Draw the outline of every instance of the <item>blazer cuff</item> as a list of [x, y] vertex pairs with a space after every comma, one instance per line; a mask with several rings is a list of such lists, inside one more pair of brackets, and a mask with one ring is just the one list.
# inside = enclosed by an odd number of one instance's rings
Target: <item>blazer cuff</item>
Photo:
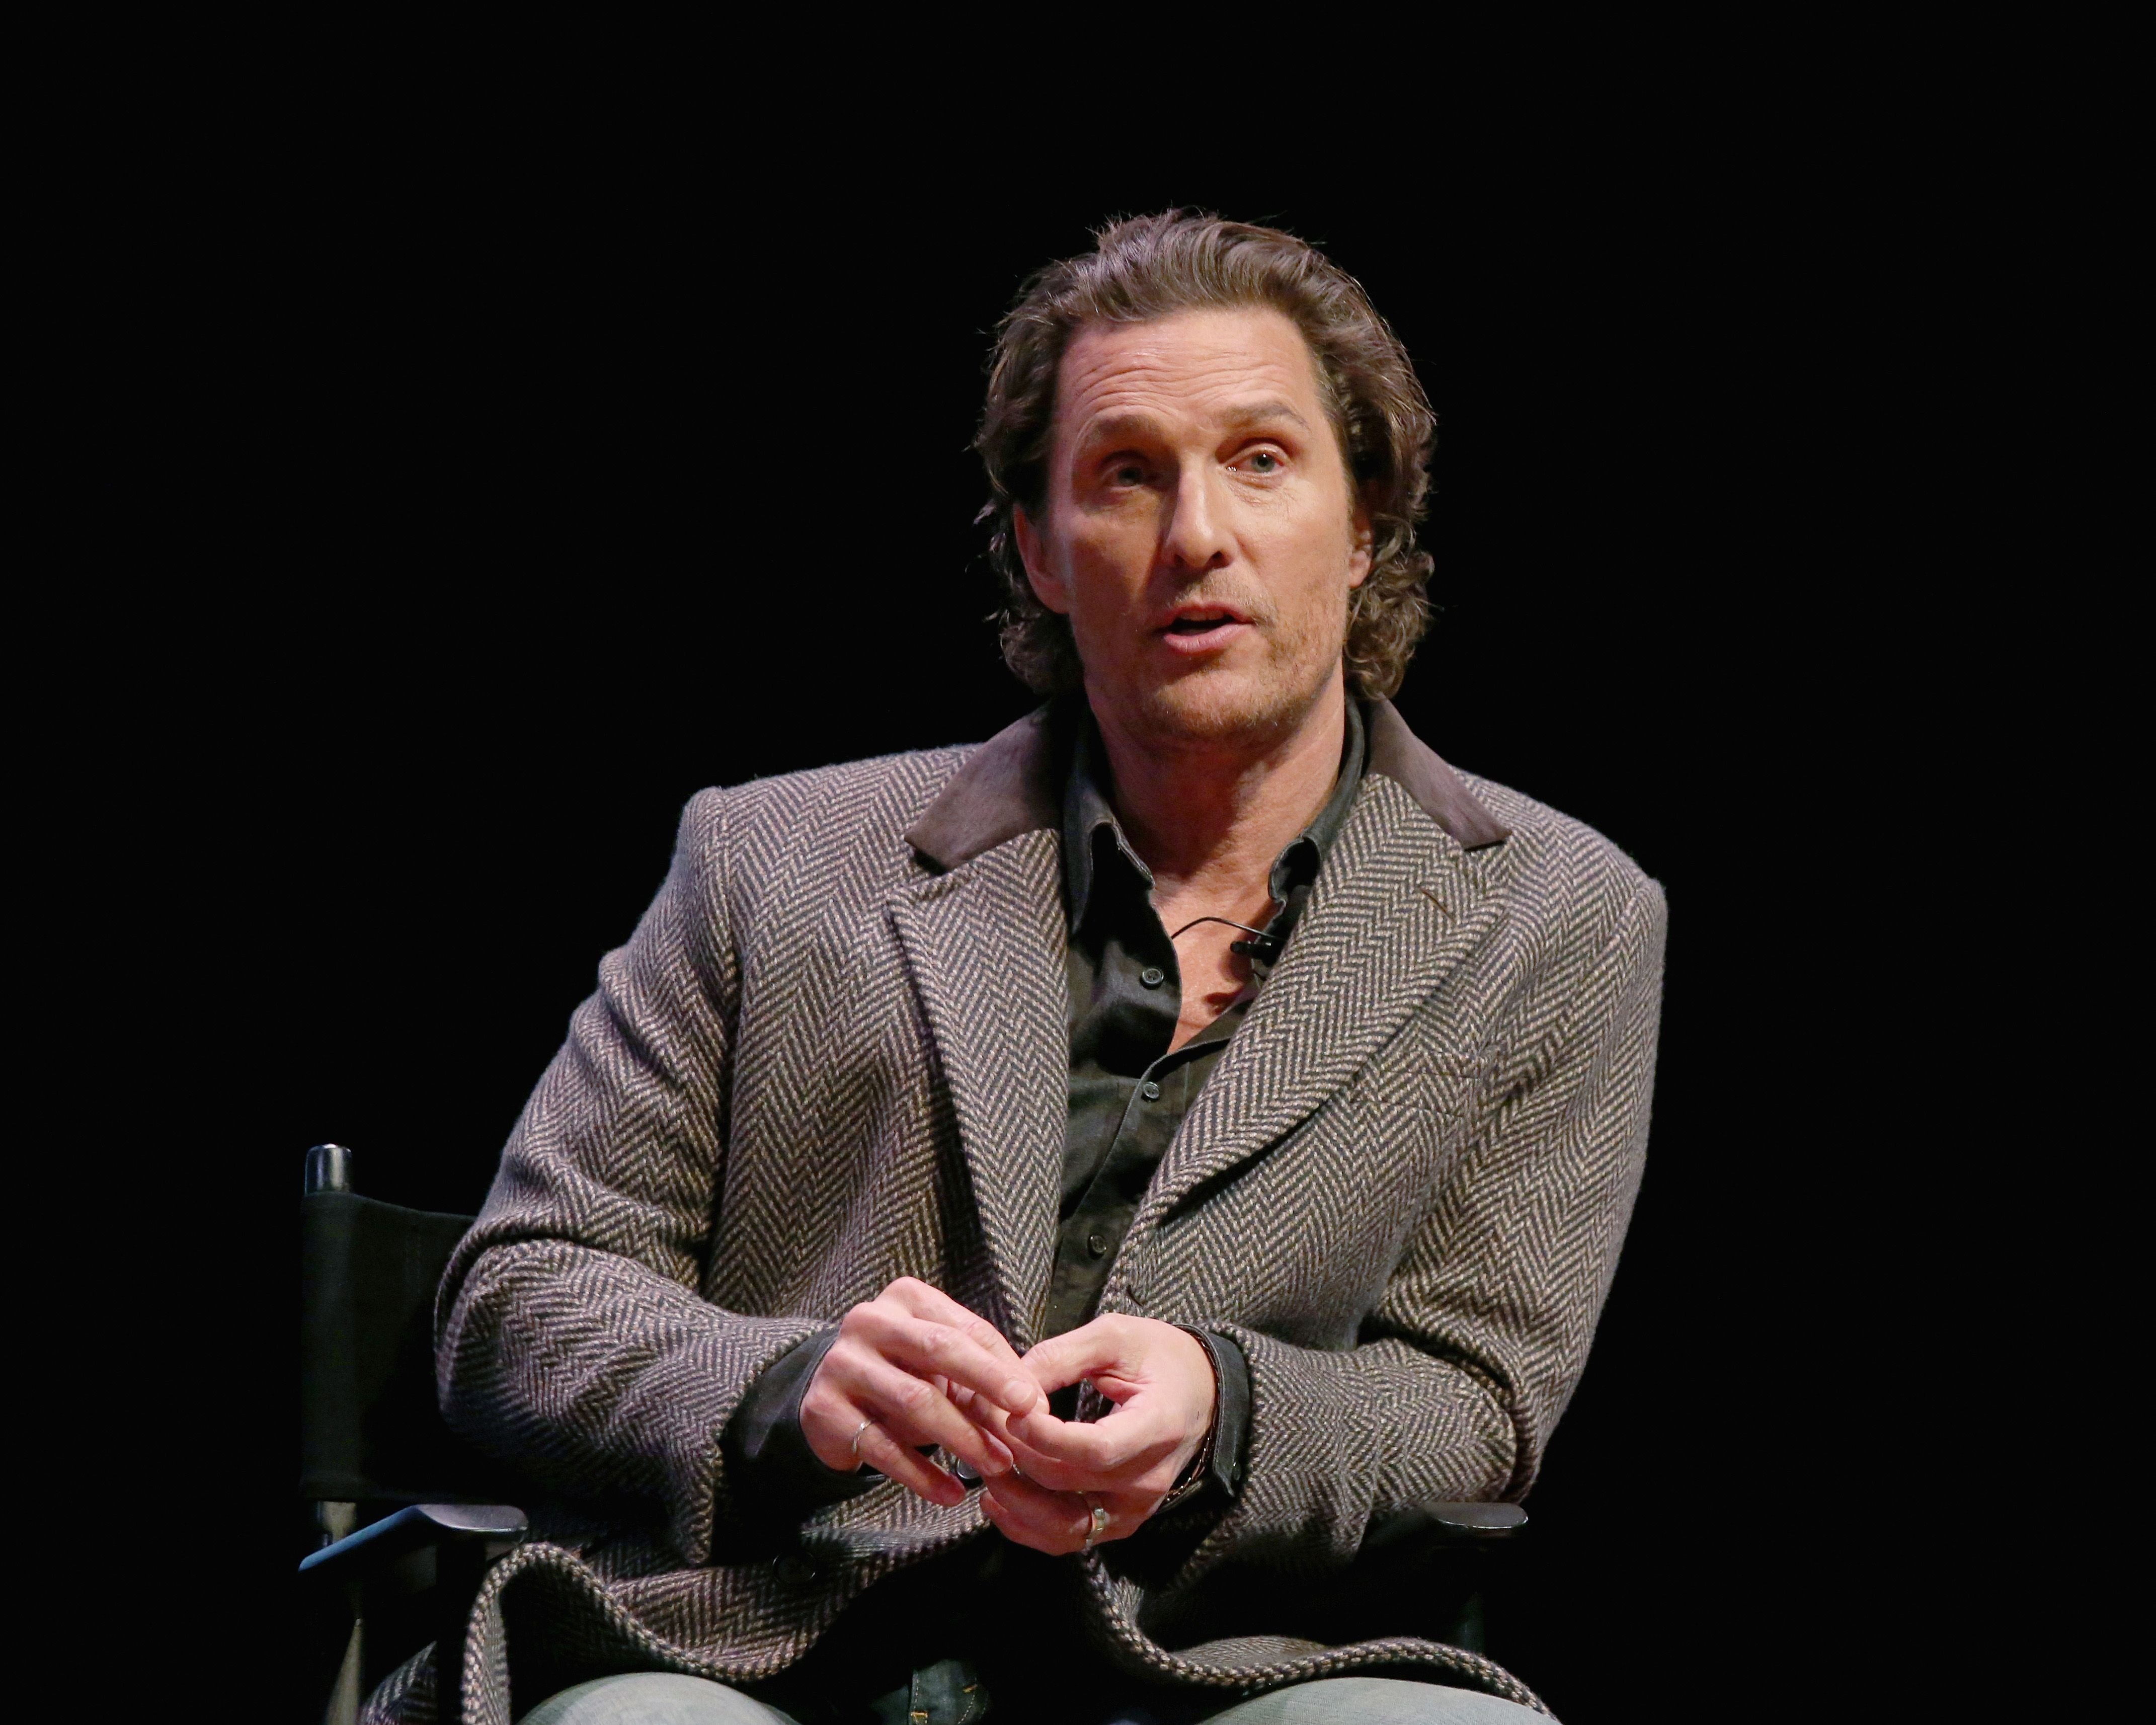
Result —
[[1162, 1507], [1163, 1512], [1193, 1502], [1219, 1507], [1235, 1502], [1242, 1483], [1251, 1392], [1247, 1358], [1238, 1344], [1224, 1334], [1190, 1326], [1180, 1326], [1204, 1348], [1215, 1375], [1215, 1402], [1213, 1425], [1204, 1443]]
[[835, 1326], [801, 1342], [762, 1371], [740, 1401], [722, 1435], [726, 1475], [737, 1512], [751, 1525], [792, 1527], [820, 1508], [860, 1495], [880, 1482], [882, 1476], [865, 1468], [848, 1474], [828, 1468], [809, 1447], [800, 1427], [800, 1404], [805, 1391], [839, 1332]]

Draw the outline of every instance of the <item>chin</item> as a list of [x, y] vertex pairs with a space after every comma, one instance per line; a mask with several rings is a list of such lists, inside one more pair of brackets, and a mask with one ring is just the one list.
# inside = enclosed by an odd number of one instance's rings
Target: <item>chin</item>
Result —
[[1138, 718], [1147, 731], [1163, 738], [1195, 742], [1214, 742], [1268, 737], [1292, 729], [1317, 700], [1323, 684], [1305, 689], [1296, 683], [1211, 671], [1186, 675], [1142, 692], [1135, 704]]

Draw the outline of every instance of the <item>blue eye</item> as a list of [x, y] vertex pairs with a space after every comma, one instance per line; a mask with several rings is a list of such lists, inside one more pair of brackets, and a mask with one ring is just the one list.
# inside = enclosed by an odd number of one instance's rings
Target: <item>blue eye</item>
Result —
[[1279, 458], [1274, 452], [1260, 450], [1254, 453], [1249, 459], [1254, 471], [1262, 474], [1269, 474], [1277, 471], [1280, 466]]

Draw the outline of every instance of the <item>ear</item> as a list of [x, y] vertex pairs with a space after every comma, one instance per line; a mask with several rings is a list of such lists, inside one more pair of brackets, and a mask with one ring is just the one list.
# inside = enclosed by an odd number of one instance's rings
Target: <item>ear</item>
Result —
[[1022, 507], [1013, 507], [1014, 531], [1020, 557], [1033, 590], [1041, 603], [1052, 612], [1068, 616], [1070, 608], [1066, 587], [1054, 570], [1040, 535]]
[[1373, 528], [1366, 502], [1358, 496], [1351, 519], [1350, 552], [1348, 561], [1349, 587], [1359, 588], [1368, 577], [1373, 564]]

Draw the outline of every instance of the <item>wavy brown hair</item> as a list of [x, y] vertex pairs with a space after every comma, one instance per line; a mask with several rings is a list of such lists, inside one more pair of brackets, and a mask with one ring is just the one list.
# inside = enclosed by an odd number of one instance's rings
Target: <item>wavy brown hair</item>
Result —
[[1072, 335], [1090, 323], [1135, 324], [1191, 310], [1270, 307], [1289, 317], [1311, 349], [1332, 424], [1373, 530], [1372, 569], [1352, 600], [1343, 657], [1350, 689], [1368, 698], [1395, 693], [1430, 617], [1425, 590], [1433, 560], [1415, 545], [1415, 527], [1424, 511], [1435, 420], [1404, 349], [1354, 280], [1304, 241], [1281, 230], [1224, 220], [1215, 215], [1173, 211], [1119, 221], [1098, 232], [1094, 252], [1050, 264], [1029, 279], [998, 329], [984, 410], [974, 444], [986, 467], [992, 493], [978, 519], [992, 524], [988, 557], [1004, 588], [997, 619], [1005, 660], [1018, 676], [1044, 695], [1079, 687], [1081, 670], [1068, 620], [1040, 603], [1029, 584], [1016, 544], [1012, 517], [1017, 507], [1042, 516], [1060, 362]]

